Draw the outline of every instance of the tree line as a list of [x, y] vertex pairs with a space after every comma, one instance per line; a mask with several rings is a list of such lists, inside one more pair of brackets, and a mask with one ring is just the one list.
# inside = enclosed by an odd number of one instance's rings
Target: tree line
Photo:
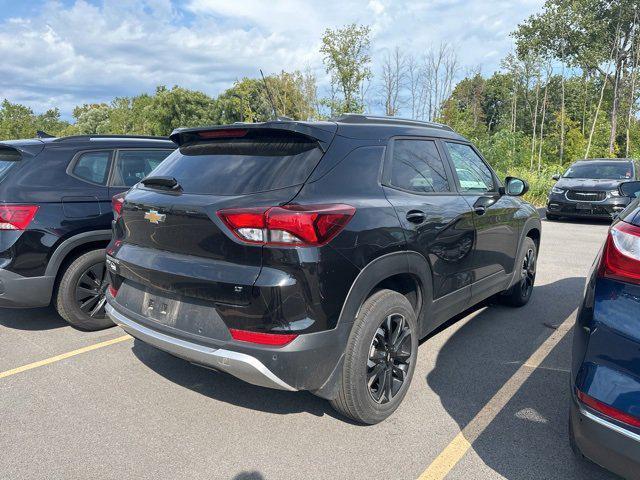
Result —
[[386, 114], [446, 123], [476, 143], [499, 172], [517, 173], [531, 180], [533, 196], [546, 194], [549, 173], [561, 170], [570, 162], [587, 157], [640, 157], [640, 122], [638, 115], [640, 44], [640, 8], [637, 0], [547, 0], [541, 10], [518, 25], [512, 33], [515, 43], [514, 51], [504, 58], [498, 71], [488, 76], [482, 74], [480, 67], [462, 69], [455, 46], [445, 42], [423, 49], [419, 56], [399, 46], [380, 53], [377, 72], [372, 69], [370, 27], [356, 24], [324, 31], [320, 49], [329, 82], [327, 94], [320, 97], [317, 78], [311, 70], [277, 73], [261, 78], [241, 78], [215, 98], [200, 92], [178, 87], [159, 86], [153, 94], [116, 98], [109, 103], [81, 105], [73, 110], [73, 122], [62, 121], [56, 108], [39, 115], [24, 106], [4, 101], [0, 109], [0, 138], [32, 137], [38, 129], [54, 135], [118, 133], [166, 135], [175, 128], [211, 124], [266, 121], [276, 115], [302, 120], [327, 118], [345, 112], [382, 111]]

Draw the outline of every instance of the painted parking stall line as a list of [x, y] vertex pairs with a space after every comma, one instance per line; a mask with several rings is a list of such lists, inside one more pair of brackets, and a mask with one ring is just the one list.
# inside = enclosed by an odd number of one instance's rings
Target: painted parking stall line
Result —
[[40, 367], [54, 363], [85, 353], [122, 342], [134, 338], [128, 335], [124, 335], [113, 339], [94, 344], [58, 355], [52, 357], [28, 364], [9, 370], [0, 373], [0, 379], [1, 379]]
[[420, 475], [419, 480], [437, 480], [444, 479], [448, 474], [464, 456], [473, 444], [524, 384], [535, 370], [539, 368], [544, 360], [569, 332], [574, 324], [576, 311], [574, 310], [526, 361], [520, 367], [498, 391], [490, 400], [435, 459], [424, 472]]

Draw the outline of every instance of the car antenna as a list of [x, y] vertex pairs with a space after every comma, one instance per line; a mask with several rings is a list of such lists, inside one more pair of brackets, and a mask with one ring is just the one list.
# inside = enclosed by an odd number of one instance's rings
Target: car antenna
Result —
[[260, 68], [260, 73], [265, 86], [266, 91], [271, 105], [272, 107], [274, 116], [276, 120], [278, 120], [278, 116], [276, 107], [272, 97], [265, 77], [262, 70]]

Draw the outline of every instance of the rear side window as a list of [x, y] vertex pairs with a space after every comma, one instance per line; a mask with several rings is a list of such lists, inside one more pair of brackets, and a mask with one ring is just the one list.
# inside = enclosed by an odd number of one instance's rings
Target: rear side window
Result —
[[393, 146], [393, 153], [391, 163], [391, 176], [390, 181], [391, 185], [402, 189], [419, 193], [427, 193], [446, 192], [450, 190], [445, 168], [434, 141], [410, 139], [412, 140], [395, 140]]
[[19, 151], [14, 148], [0, 145], [0, 182], [6, 176], [10, 169], [20, 161], [22, 157]]
[[227, 195], [240, 195], [274, 190], [304, 183], [318, 163], [323, 154], [316, 141], [303, 136], [289, 132], [264, 130], [249, 130], [242, 138], [218, 139], [205, 141], [183, 146], [172, 154], [153, 172], [154, 176], [165, 176], [174, 177], [179, 183], [185, 193]]
[[119, 150], [116, 157], [111, 185], [121, 187], [131, 187], [147, 176], [174, 150], [166, 150], [150, 149], [148, 150]]
[[77, 158], [72, 171], [73, 175], [81, 179], [94, 183], [104, 185], [106, 184], [109, 170], [111, 155], [111, 151], [84, 152]]
[[495, 191], [494, 178], [491, 171], [475, 151], [468, 145], [446, 142], [445, 144], [450, 155], [463, 192], [478, 192]]

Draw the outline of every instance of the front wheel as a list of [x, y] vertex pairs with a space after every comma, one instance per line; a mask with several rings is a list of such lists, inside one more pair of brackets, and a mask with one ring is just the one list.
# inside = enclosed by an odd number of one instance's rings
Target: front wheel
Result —
[[517, 283], [503, 293], [502, 298], [506, 304], [516, 307], [521, 307], [527, 304], [531, 297], [533, 290], [535, 281], [537, 264], [537, 247], [534, 241], [529, 237], [525, 237], [523, 247], [523, 253], [518, 263], [519, 273], [519, 279]]
[[390, 416], [398, 407], [406, 394], [412, 378], [416, 363], [419, 334], [415, 312], [406, 297], [397, 292], [389, 290], [380, 290], [366, 300], [360, 310], [355, 320], [346, 350], [342, 377], [338, 397], [331, 401], [333, 408], [350, 418], [364, 424], [376, 424]]
[[58, 287], [56, 301], [56, 308], [61, 317], [74, 327], [90, 331], [103, 329], [115, 325], [105, 314], [105, 293], [107, 288], [105, 258], [105, 253], [103, 249], [89, 251], [81, 255], [70, 263], [63, 273]]

